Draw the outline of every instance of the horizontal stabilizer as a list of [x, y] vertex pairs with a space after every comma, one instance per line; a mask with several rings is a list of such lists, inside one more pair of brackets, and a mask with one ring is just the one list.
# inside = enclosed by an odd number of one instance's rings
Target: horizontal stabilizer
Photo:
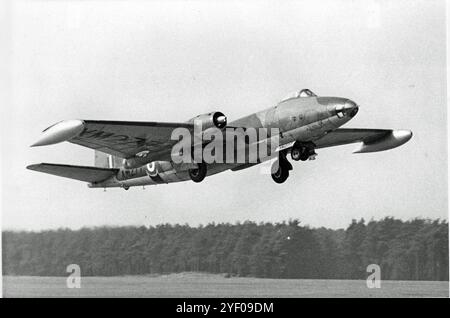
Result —
[[117, 173], [118, 169], [100, 168], [96, 167], [82, 166], [78, 166], [59, 164], [42, 163], [28, 166], [27, 169], [41, 172], [51, 174], [62, 177], [69, 178], [91, 183], [100, 182], [105, 180]]

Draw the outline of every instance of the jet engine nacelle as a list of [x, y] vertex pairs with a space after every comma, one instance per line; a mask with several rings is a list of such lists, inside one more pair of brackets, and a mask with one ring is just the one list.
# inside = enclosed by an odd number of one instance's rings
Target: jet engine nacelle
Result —
[[212, 112], [207, 114], [202, 114], [195, 117], [189, 120], [190, 123], [195, 123], [193, 124], [197, 125], [201, 124], [202, 128], [202, 131], [206, 130], [206, 129], [214, 127], [219, 129], [223, 129], [226, 127], [227, 123], [227, 119], [225, 115], [221, 112], [217, 111], [216, 112]]
[[155, 161], [146, 165], [145, 168], [146, 173], [151, 179], [156, 180], [159, 178], [165, 182], [170, 182], [186, 180], [188, 175], [188, 170], [197, 168], [197, 165], [193, 163], [189, 164], [181, 163], [183, 164], [177, 164], [167, 161]]
[[[173, 169], [172, 165], [168, 162], [158, 161], [154, 161], [146, 165], [146, 173], [151, 177], [156, 177], [159, 173], [173, 170]], [[168, 165], [166, 166], [164, 163], [166, 163], [170, 165]]]

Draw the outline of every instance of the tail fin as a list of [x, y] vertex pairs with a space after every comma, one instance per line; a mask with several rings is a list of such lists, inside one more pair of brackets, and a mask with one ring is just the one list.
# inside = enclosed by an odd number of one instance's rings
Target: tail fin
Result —
[[123, 159], [115, 156], [113, 156], [97, 150], [95, 150], [95, 167], [104, 168], [110, 168], [108, 169], [118, 168], [116, 169], [123, 167]]
[[117, 173], [118, 169], [101, 168], [95, 167], [81, 166], [77, 166], [58, 164], [42, 163], [28, 166], [27, 169], [37, 171], [54, 175], [62, 177], [74, 179], [86, 182], [94, 183], [103, 181], [107, 179]]

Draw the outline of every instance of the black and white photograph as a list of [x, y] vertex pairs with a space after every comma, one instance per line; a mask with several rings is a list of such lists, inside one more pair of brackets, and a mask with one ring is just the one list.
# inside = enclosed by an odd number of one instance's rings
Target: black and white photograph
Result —
[[[447, 39], [449, 3], [444, 0], [254, 0], [92, 1], [8, 0], [0, 2], [1, 206], [1, 296], [5, 298], [170, 298], [175, 302], [166, 312], [209, 315], [215, 312], [277, 313], [273, 298], [449, 298]], [[216, 306], [200, 299], [220, 299]]]

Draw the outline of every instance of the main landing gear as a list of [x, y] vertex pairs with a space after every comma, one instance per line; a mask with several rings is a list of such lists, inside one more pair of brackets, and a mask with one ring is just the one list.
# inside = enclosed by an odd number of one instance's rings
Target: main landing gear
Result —
[[[289, 171], [293, 169], [291, 163], [287, 160], [286, 156], [286, 152], [279, 152], [279, 159], [273, 163], [272, 168], [272, 178], [275, 182], [280, 184], [285, 182], [289, 176]], [[291, 149], [291, 158], [295, 161], [305, 161], [309, 159], [314, 159], [316, 155], [314, 148], [314, 144], [310, 143], [304, 143], [296, 142]]]
[[188, 170], [189, 175], [192, 181], [196, 182], [197, 183], [201, 182], [206, 177], [207, 171], [207, 167], [206, 163], [202, 162], [202, 163], [197, 164], [197, 168]]
[[315, 152], [314, 148], [314, 144], [310, 143], [304, 143], [296, 142], [293, 146], [291, 150], [291, 158], [295, 161], [302, 160], [300, 161], [305, 161], [309, 159], [315, 159], [313, 158], [317, 155]]
[[272, 178], [275, 182], [280, 184], [286, 181], [289, 176], [289, 171], [293, 169], [291, 164], [290, 163], [286, 158], [285, 154], [281, 151], [279, 154], [279, 159], [273, 163], [272, 168]]

